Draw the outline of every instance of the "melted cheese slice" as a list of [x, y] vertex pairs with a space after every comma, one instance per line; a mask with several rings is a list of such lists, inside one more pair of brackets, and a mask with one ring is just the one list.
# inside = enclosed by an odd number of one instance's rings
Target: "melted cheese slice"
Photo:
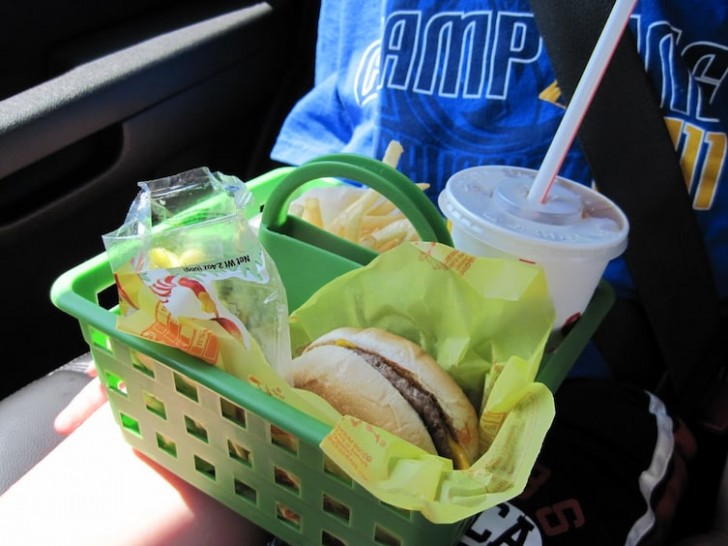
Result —
[[453, 455], [453, 460], [455, 468], [461, 470], [468, 469], [470, 465], [468, 458], [464, 450], [452, 437], [448, 436], [448, 443], [451, 451]]

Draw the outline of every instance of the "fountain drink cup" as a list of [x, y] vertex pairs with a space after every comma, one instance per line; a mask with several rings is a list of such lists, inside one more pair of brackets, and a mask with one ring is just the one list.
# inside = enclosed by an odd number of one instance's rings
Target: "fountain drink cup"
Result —
[[559, 177], [555, 180], [544, 203], [531, 203], [527, 198], [537, 171], [532, 169], [498, 166], [478, 166], [457, 172], [448, 181], [439, 198], [439, 206], [451, 224], [453, 243], [456, 248], [476, 256], [512, 258], [541, 266], [544, 270], [556, 315], [553, 331], [558, 332], [579, 318], [586, 308], [610, 260], [620, 255], [626, 249], [629, 226], [626, 216], [612, 201], [587, 186]]

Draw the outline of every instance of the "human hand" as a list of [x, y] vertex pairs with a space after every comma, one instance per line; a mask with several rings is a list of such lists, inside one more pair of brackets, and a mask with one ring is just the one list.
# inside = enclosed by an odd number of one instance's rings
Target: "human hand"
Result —
[[[102, 403], [96, 412], [92, 408], [86, 419], [36, 465], [0, 496], [0, 521], [2, 525], [2, 544], [17, 546], [36, 546], [40, 544], [59, 546], [149, 546], [171, 545], [262, 546], [268, 542], [270, 535], [215, 499], [140, 453], [126, 442], [108, 403]], [[83, 407], [90, 408], [96, 391], [88, 390], [89, 398], [78, 395]], [[93, 477], [107, 477], [103, 482]], [[123, 521], [119, 516], [123, 506]]]
[[86, 372], [92, 379], [71, 401], [68, 405], [59, 412], [54, 421], [54, 429], [60, 434], [67, 435], [72, 432], [106, 402], [107, 398], [105, 389], [98, 378], [96, 369], [92, 360]]

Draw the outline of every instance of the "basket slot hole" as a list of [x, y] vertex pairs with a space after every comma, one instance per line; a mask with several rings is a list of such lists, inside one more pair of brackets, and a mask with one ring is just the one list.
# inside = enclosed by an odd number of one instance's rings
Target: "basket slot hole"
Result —
[[385, 546], [402, 546], [402, 540], [397, 536], [391, 532], [383, 528], [378, 525], [375, 525], [375, 534], [374, 539], [375, 543]]
[[134, 433], [138, 436], [141, 436], [140, 429], [139, 421], [127, 415], [122, 412], [119, 413], [121, 424], [124, 429]]
[[276, 466], [274, 468], [274, 477], [275, 483], [282, 486], [298, 495], [300, 492], [300, 479], [296, 476], [288, 471]]
[[242, 428], [246, 428], [246, 417], [245, 410], [239, 406], [225, 399], [221, 398], [220, 401], [221, 413], [224, 418], [236, 424]]
[[227, 443], [228, 449], [229, 454], [231, 458], [240, 462], [248, 466], [252, 466], [252, 452], [246, 448], [228, 439]]
[[276, 515], [278, 519], [287, 524], [293, 527], [297, 530], [301, 528], [301, 518], [300, 514], [289, 507], [280, 502], [276, 502]]
[[185, 415], [185, 426], [188, 433], [206, 443], [208, 442], [208, 434], [206, 429], [199, 421], [195, 420], [190, 417]]
[[322, 530], [321, 541], [322, 546], [347, 546], [347, 543], [341, 539], [333, 535], [326, 530]]
[[323, 498], [323, 508], [324, 512], [331, 514], [339, 518], [348, 523], [350, 520], [350, 516], [351, 512], [349, 507], [343, 503], [324, 493]]
[[113, 351], [110, 337], [106, 334], [89, 325], [88, 328], [88, 333], [92, 345], [103, 349], [107, 352], [113, 354]]
[[131, 357], [131, 362], [133, 367], [149, 377], [153, 378], [155, 377], [154, 368], [155, 362], [153, 359], [142, 354], [137, 351], [131, 351], [130, 355]]
[[123, 379], [116, 375], [112, 373], [107, 371], [105, 374], [106, 382], [106, 387], [110, 390], [124, 397], [127, 397], [127, 390], [126, 383]]
[[196, 470], [209, 478], [214, 481], [216, 478], [216, 470], [213, 464], [207, 461], [196, 455], [194, 457], [194, 465]]
[[166, 420], [166, 409], [164, 403], [160, 400], [148, 392], [144, 392], [143, 395], [145, 406], [150, 412]]
[[234, 477], [234, 486], [235, 494], [247, 501], [253, 503], [257, 503], [257, 491], [252, 487], [246, 483]]
[[156, 438], [158, 447], [163, 451], [176, 458], [177, 456], [177, 450], [176, 443], [170, 438], [165, 436], [160, 433], [156, 433]]
[[97, 292], [96, 297], [98, 305], [104, 309], [111, 311], [114, 311], [118, 309], [120, 298], [120, 294], [117, 286], [115, 283], [109, 285]]
[[298, 438], [294, 435], [274, 425], [270, 425], [270, 431], [271, 443], [295, 455], [298, 455]]
[[177, 392], [198, 403], [198, 398], [197, 385], [183, 376], [175, 372], [174, 375], [174, 382]]
[[324, 473], [332, 477], [338, 481], [342, 483], [351, 487], [353, 483], [350, 477], [335, 463], [331, 460], [328, 456], [324, 455], [323, 462], [323, 469]]

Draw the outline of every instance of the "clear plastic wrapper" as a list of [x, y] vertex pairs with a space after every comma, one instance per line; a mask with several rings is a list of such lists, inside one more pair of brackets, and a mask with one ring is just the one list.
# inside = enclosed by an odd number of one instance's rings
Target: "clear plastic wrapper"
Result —
[[248, 376], [249, 370], [265, 362], [286, 380], [291, 362], [286, 292], [273, 261], [259, 242], [248, 222], [258, 209], [250, 192], [239, 179], [203, 167], [163, 178], [138, 183], [141, 189], [132, 203], [123, 226], [103, 237], [119, 294], [120, 312], [117, 324], [119, 329], [184, 351], [244, 379]]

